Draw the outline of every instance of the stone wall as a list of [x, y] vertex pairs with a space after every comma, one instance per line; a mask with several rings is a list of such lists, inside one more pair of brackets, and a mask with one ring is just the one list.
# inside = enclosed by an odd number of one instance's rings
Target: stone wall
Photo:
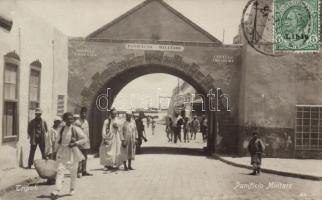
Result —
[[[296, 105], [304, 104], [309, 105], [322, 105], [322, 70], [320, 66], [322, 61], [322, 53], [291, 53], [287, 55], [278, 57], [266, 56], [255, 51], [249, 46], [245, 44], [242, 54], [243, 58], [242, 67], [243, 74], [241, 84], [241, 91], [239, 119], [241, 137], [240, 141], [241, 152], [245, 152], [245, 147], [250, 136], [252, 130], [258, 130], [266, 142], [269, 150], [268, 156], [293, 156], [294, 142], [294, 133], [296, 113]], [[291, 137], [291, 144], [287, 140]], [[287, 154], [286, 150], [293, 153]]]
[[[27, 132], [29, 105], [29, 84], [30, 64], [38, 59], [41, 64], [41, 77], [40, 100], [40, 105], [43, 111], [43, 117], [51, 127], [52, 121], [56, 114], [57, 95], [65, 95], [65, 107], [66, 109], [67, 91], [68, 66], [67, 51], [67, 37], [59, 31], [38, 17], [34, 16], [30, 11], [23, 8], [17, 3], [6, 1], [0, 4], [0, 6], [6, 10], [13, 21], [13, 25], [10, 31], [0, 28], [0, 77], [3, 77], [4, 59], [4, 55], [13, 51], [20, 57], [19, 76], [19, 82], [18, 107], [19, 113], [18, 117], [19, 131], [19, 139], [17, 141], [7, 142], [3, 142], [3, 124], [0, 123], [1, 136], [0, 139], [0, 169], [16, 167], [14, 166], [21, 165], [26, 166], [29, 152], [29, 142], [27, 138]], [[3, 79], [0, 80], [0, 97], [1, 101], [0, 112], [0, 122], [3, 122]]]
[[[211, 86], [222, 88], [223, 92], [232, 96], [232, 102], [236, 102], [236, 93], [238, 93], [239, 69], [240, 58], [239, 53], [239, 47], [220, 47], [189, 45], [185, 45], [185, 43], [175, 43], [173, 44], [185, 47], [182, 52], [156, 52], [141, 50], [126, 49], [126, 45], [132, 41], [120, 40], [94, 40], [72, 39], [69, 42], [69, 78], [70, 76], [69, 85], [69, 108], [73, 110], [85, 102], [90, 103], [94, 99], [86, 97], [89, 95], [95, 95], [95, 91], [91, 89], [98, 89], [111, 78], [118, 74], [130, 69], [132, 67], [150, 64], [156, 64], [169, 66], [175, 70], [184, 71], [190, 77], [201, 82], [199, 78], [208, 77], [205, 83]], [[214, 56], [221, 56], [229, 54], [232, 59], [231, 63], [226, 63], [225, 59], [214, 61]], [[155, 66], [162, 71], [159, 67]]]
[[[210, 89], [221, 88], [223, 92], [229, 96], [229, 101], [232, 112], [231, 113], [237, 123], [238, 119], [238, 102], [240, 74], [239, 68], [240, 64], [240, 46], [221, 46], [211, 43], [207, 44], [201, 43], [168, 42], [148, 41], [136, 41], [136, 43], [163, 45], [176, 45], [182, 47], [182, 51], [155, 51], [126, 48], [129, 43], [133, 43], [133, 40], [82, 39], [77, 38], [69, 40], [69, 84], [68, 88], [69, 98], [68, 106], [70, 111], [77, 112], [81, 106], [94, 107], [97, 95], [106, 92], [106, 88], [111, 88], [111, 98], [115, 97], [120, 90], [128, 83], [132, 80], [140, 76], [151, 73], [168, 73], [180, 77], [196, 88], [199, 93], [205, 94]], [[100, 131], [100, 125], [98, 119], [93, 119], [97, 124], [94, 132]]]

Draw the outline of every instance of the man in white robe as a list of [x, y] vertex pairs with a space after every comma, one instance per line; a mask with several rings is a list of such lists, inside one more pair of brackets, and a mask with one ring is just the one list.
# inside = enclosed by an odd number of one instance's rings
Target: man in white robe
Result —
[[[126, 113], [126, 120], [123, 124], [123, 125], [121, 133], [121, 138], [122, 144], [121, 151], [121, 155], [123, 162], [124, 166], [124, 170], [133, 170], [132, 166], [131, 165], [131, 161], [135, 159], [136, 142], [138, 138], [137, 128], [135, 123], [136, 122], [132, 121], [132, 117], [131, 113]], [[126, 161], [128, 161], [128, 165], [127, 167]]]
[[104, 121], [103, 127], [102, 130], [102, 143], [100, 147], [100, 163], [108, 169], [113, 169], [118, 168], [121, 164], [122, 162], [120, 154], [121, 143], [120, 136], [121, 127], [119, 121], [116, 117], [116, 111], [117, 110], [113, 109], [110, 112], [110, 117]]

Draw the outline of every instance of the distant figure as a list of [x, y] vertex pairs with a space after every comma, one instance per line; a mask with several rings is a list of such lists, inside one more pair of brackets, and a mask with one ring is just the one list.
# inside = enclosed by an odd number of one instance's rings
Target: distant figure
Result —
[[167, 117], [166, 124], [166, 132], [167, 134], [168, 142], [172, 142], [173, 140], [173, 135], [172, 122], [173, 124], [171, 117]]
[[45, 150], [45, 136], [48, 130], [46, 121], [41, 118], [42, 112], [40, 108], [36, 108], [35, 111], [35, 118], [30, 121], [28, 125], [28, 136], [30, 140], [30, 149], [28, 163], [28, 169], [31, 169], [32, 164], [33, 166], [35, 152], [37, 148], [38, 145], [41, 151], [42, 159], [46, 159]]
[[206, 116], [204, 114], [201, 122], [200, 125], [200, 130], [202, 134], [203, 139], [204, 141], [207, 137], [208, 125], [208, 120]]
[[183, 120], [181, 116], [177, 113], [175, 113], [175, 118], [173, 124], [172, 128], [173, 126], [174, 137], [174, 143], [177, 143], [178, 138], [181, 143], [181, 125], [183, 124]]
[[199, 130], [200, 127], [200, 123], [196, 116], [195, 115], [191, 123], [191, 141], [193, 137], [195, 141], [196, 138], [196, 134]]
[[144, 140], [146, 143], [147, 141], [147, 139], [145, 134], [145, 130], [143, 122], [144, 114], [145, 113], [141, 112], [140, 111], [138, 119], [135, 120], [138, 134], [138, 143], [136, 149], [136, 151], [138, 154], [141, 153], [142, 149], [141, 151], [142, 140]]
[[249, 152], [251, 156], [251, 165], [253, 165], [253, 173], [252, 171], [251, 175], [259, 175], [260, 173], [260, 169], [262, 157], [263, 153], [265, 149], [265, 146], [262, 140], [257, 136], [257, 132], [253, 132], [253, 136], [249, 142], [248, 147], [247, 147]]
[[151, 125], [152, 129], [152, 135], [154, 135], [154, 133], [156, 126], [156, 122], [153, 117], [152, 119]]
[[116, 117], [116, 110], [113, 108], [110, 112], [110, 116], [104, 122], [102, 130], [102, 142], [100, 148], [100, 164], [104, 166], [108, 170], [114, 169], [118, 169], [121, 164], [120, 153], [121, 144], [120, 135], [121, 127], [117, 118]]
[[[124, 166], [124, 170], [133, 170], [131, 163], [131, 161], [135, 159], [136, 143], [138, 138], [137, 129], [135, 122], [132, 121], [132, 114], [130, 113], [126, 113], [126, 120], [123, 124], [122, 130], [120, 136], [122, 143], [121, 154]], [[126, 162], [127, 160], [128, 164], [127, 166]]]
[[184, 120], [183, 124], [184, 140], [185, 144], [187, 142], [189, 142], [189, 138], [190, 126], [189, 118], [187, 117], [185, 117]]
[[146, 118], [147, 124], [147, 128], [149, 128], [150, 122], [150, 117], [148, 115]]

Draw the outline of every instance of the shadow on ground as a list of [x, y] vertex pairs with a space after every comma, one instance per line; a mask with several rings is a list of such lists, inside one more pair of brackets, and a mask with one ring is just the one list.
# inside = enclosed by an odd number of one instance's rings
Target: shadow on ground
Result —
[[142, 152], [138, 155], [143, 154], [165, 154], [182, 155], [201, 156], [206, 156], [206, 154], [203, 149], [191, 148], [173, 147], [142, 147]]

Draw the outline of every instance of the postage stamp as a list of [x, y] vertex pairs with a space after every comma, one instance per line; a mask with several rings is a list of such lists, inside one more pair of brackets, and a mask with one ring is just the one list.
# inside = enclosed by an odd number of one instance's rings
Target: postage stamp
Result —
[[275, 20], [274, 29], [274, 39], [273, 52], [318, 52], [320, 48], [320, 15], [319, 0], [274, 0], [274, 22]]

